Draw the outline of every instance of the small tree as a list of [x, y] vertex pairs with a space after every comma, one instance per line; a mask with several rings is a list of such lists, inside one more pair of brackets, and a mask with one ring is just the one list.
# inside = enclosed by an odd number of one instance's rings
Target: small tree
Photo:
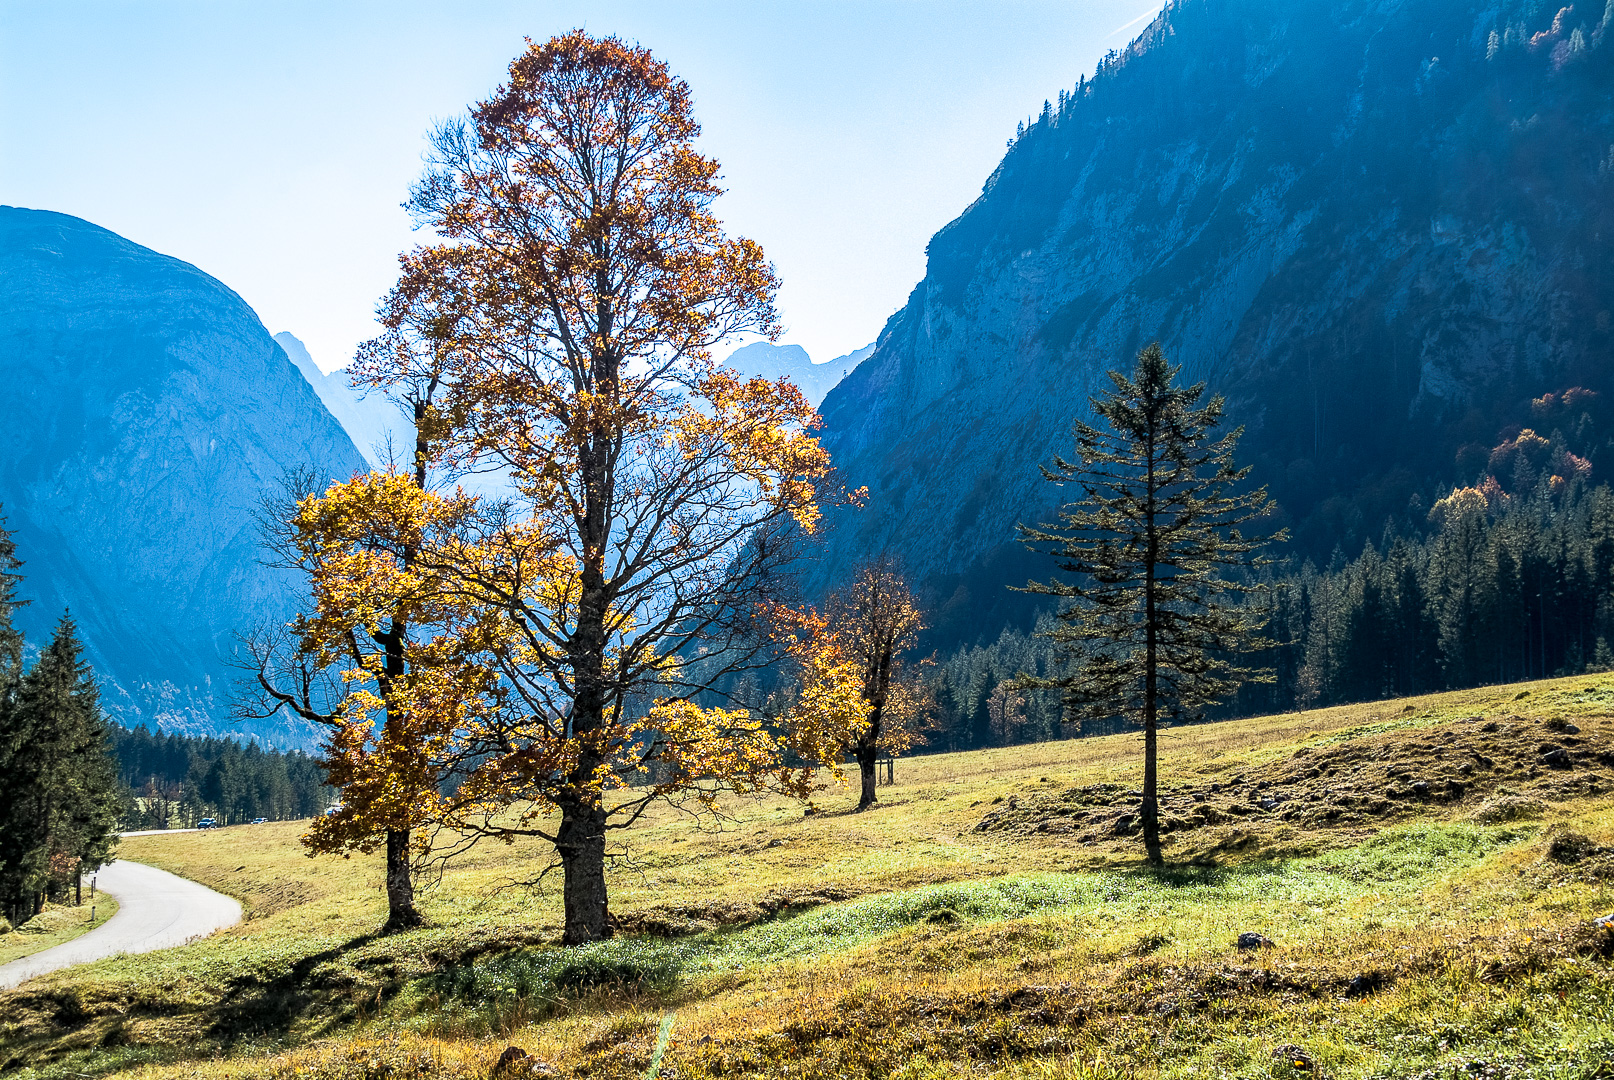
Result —
[[791, 736], [807, 748], [802, 756], [821, 757], [826, 749], [814, 741], [834, 732], [833, 756], [849, 755], [858, 763], [860, 778], [859, 812], [877, 802], [875, 765], [881, 752], [899, 753], [918, 740], [918, 726], [927, 711], [930, 695], [903, 665], [903, 655], [912, 648], [923, 623], [918, 607], [902, 576], [886, 559], [860, 565], [852, 581], [829, 597], [822, 615], [810, 610], [790, 616], [797, 630], [791, 648], [803, 667], [801, 698], [792, 715]]
[[1244, 536], [1240, 528], [1272, 511], [1266, 488], [1239, 491], [1249, 472], [1233, 465], [1233, 452], [1243, 428], [1217, 435], [1225, 403], [1219, 394], [1201, 406], [1205, 385], [1178, 386], [1178, 373], [1155, 343], [1140, 352], [1132, 377], [1111, 371], [1112, 389], [1090, 401], [1093, 414], [1107, 423], [1107, 432], [1080, 420], [1073, 425], [1079, 461], [1057, 459], [1045, 478], [1078, 489], [1082, 495], [1060, 509], [1058, 524], [1019, 528], [1026, 544], [1054, 555], [1071, 578], [1029, 583], [1027, 590], [1064, 599], [1057, 626], [1049, 632], [1071, 670], [1058, 676], [1023, 679], [1026, 685], [1062, 689], [1069, 715], [1079, 719], [1123, 716], [1141, 725], [1144, 733], [1143, 838], [1150, 862], [1161, 864], [1157, 794], [1157, 731], [1161, 718], [1194, 717], [1247, 681], [1271, 681], [1270, 672], [1240, 665], [1239, 654], [1261, 647], [1261, 613], [1236, 601], [1255, 587], [1224, 575], [1260, 564], [1256, 553], [1267, 541], [1283, 537]]

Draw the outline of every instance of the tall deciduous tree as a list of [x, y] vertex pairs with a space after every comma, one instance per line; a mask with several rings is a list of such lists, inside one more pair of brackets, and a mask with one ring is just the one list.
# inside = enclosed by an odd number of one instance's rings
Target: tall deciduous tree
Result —
[[327, 730], [322, 763], [328, 783], [342, 791], [341, 804], [315, 821], [304, 841], [313, 853], [386, 852], [387, 932], [408, 929], [424, 921], [415, 903], [414, 871], [429, 854], [431, 833], [448, 815], [444, 792], [487, 750], [477, 719], [496, 678], [478, 654], [492, 631], [487, 616], [468, 603], [442, 553], [462, 551], [467, 524], [481, 512], [476, 499], [457, 491], [447, 496], [426, 490], [426, 449], [417, 448], [414, 470], [374, 472], [305, 496], [288, 508], [273, 542], [284, 558], [308, 574], [313, 608], [293, 622], [289, 642], [271, 638], [255, 642], [259, 696], [239, 706], [247, 715], [266, 716], [284, 708]]
[[[717, 163], [695, 152], [689, 89], [647, 51], [577, 31], [529, 48], [510, 65], [509, 81], [468, 118], [441, 126], [409, 207], [439, 241], [402, 257], [400, 281], [381, 306], [385, 334], [360, 351], [357, 381], [396, 395], [428, 380], [435, 396], [423, 417], [433, 466], [452, 471], [499, 470], [511, 495], [480, 500], [372, 478], [349, 516], [335, 504], [350, 498], [336, 489], [299, 507], [306, 564], [321, 566], [301, 657], [315, 667], [342, 663], [344, 643], [394, 617], [387, 605], [408, 594], [419, 647], [406, 701], [382, 692], [383, 738], [397, 715], [419, 726], [397, 739], [400, 754], [420, 766], [405, 785], [419, 818], [506, 840], [528, 834], [552, 841], [562, 868], [566, 943], [608, 936], [607, 835], [636, 821], [652, 799], [682, 792], [710, 802], [719, 786], [806, 788], [801, 771], [786, 769], [781, 744], [749, 708], [702, 709], [693, 700], [733, 672], [762, 664], [769, 642], [757, 631], [756, 612], [789, 597], [784, 568], [818, 521], [820, 490], [830, 468], [812, 430], [818, 424], [800, 390], [721, 368], [710, 348], [742, 330], [773, 333], [776, 278], [755, 243], [727, 238], [712, 211]], [[356, 693], [384, 657], [350, 669], [326, 716], [359, 720], [333, 746], [333, 762], [350, 759], [381, 786], [333, 774], [348, 806], [384, 801], [382, 780], [415, 767], [386, 762]], [[434, 761], [473, 760], [476, 766], [449, 797], [430, 783]], [[385, 557], [367, 565], [360, 525], [388, 534]]]
[[[309, 574], [316, 611], [295, 623], [293, 649], [270, 637], [253, 643], [259, 696], [240, 705], [243, 714], [261, 718], [284, 708], [329, 731], [324, 762], [329, 782], [347, 792], [341, 805], [315, 823], [305, 841], [314, 852], [370, 852], [385, 845], [388, 931], [408, 929], [424, 921], [414, 902], [414, 871], [430, 850], [427, 830], [440, 822], [441, 790], [472, 752], [458, 711], [464, 702], [441, 698], [444, 679], [463, 690], [467, 666], [459, 638], [464, 631], [465, 604], [451, 597], [439, 574], [417, 572], [423, 546], [457, 534], [476, 502], [462, 494], [443, 500], [427, 491], [451, 426], [437, 406], [444, 364], [441, 348], [399, 351], [384, 339], [362, 347], [355, 366], [362, 381], [384, 365], [390, 377], [384, 391], [409, 419], [416, 437], [405, 461], [394, 461], [388, 469], [272, 509], [267, 516], [271, 545], [285, 561]], [[340, 677], [321, 678], [342, 657]]]
[[1204, 383], [1184, 387], [1156, 343], [1141, 351], [1131, 377], [1110, 371], [1111, 389], [1090, 402], [1094, 414], [1109, 430], [1078, 420], [1074, 426], [1078, 461], [1057, 460], [1044, 476], [1081, 494], [1061, 508], [1057, 524], [1020, 528], [1027, 545], [1053, 554], [1070, 577], [1030, 583], [1028, 590], [1067, 600], [1050, 635], [1072, 667], [1064, 674], [1025, 681], [1063, 689], [1068, 711], [1078, 717], [1123, 716], [1141, 725], [1144, 733], [1143, 837], [1150, 862], [1161, 864], [1157, 793], [1157, 732], [1161, 718], [1192, 717], [1246, 681], [1267, 681], [1271, 674], [1240, 664], [1239, 655], [1264, 644], [1258, 632], [1263, 614], [1236, 600], [1253, 587], [1225, 575], [1259, 563], [1256, 553], [1270, 537], [1245, 536], [1241, 529], [1273, 508], [1265, 488], [1244, 490], [1248, 470], [1234, 467], [1233, 453], [1242, 428], [1216, 434], [1223, 421], [1224, 400], [1218, 395], [1202, 405]]

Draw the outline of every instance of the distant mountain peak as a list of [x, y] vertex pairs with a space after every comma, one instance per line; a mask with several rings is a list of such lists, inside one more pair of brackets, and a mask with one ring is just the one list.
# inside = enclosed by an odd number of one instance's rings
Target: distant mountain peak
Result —
[[321, 371], [302, 341], [289, 332], [281, 330], [274, 338], [370, 464], [377, 468], [385, 468], [389, 454], [406, 452], [414, 442], [413, 426], [392, 401], [379, 392], [362, 393], [351, 386], [348, 369], [344, 366], [327, 373]]
[[873, 344], [825, 363], [814, 363], [802, 347], [794, 344], [775, 344], [765, 341], [759, 341], [741, 347], [729, 354], [724, 364], [748, 375], [759, 376], [772, 380], [787, 378], [795, 384], [816, 408], [825, 396], [844, 376], [873, 351]]

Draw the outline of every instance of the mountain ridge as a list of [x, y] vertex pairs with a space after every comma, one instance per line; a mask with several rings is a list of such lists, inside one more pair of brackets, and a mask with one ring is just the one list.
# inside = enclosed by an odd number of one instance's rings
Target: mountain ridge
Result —
[[814, 585], [826, 588], [871, 552], [894, 553], [924, 585], [939, 624], [967, 619], [988, 636], [1030, 610], [1000, 588], [1051, 570], [1014, 544], [1014, 523], [1046, 518], [1059, 499], [1036, 468], [1069, 447], [1069, 427], [1112, 367], [1126, 369], [1141, 346], [1158, 339], [1188, 375], [1227, 395], [1233, 422], [1248, 426], [1241, 456], [1275, 492], [1302, 557], [1377, 539], [1386, 521], [1411, 520], [1439, 485], [1469, 480], [1460, 459], [1529, 417], [1530, 398], [1578, 384], [1607, 393], [1614, 272], [1614, 111], [1605, 38], [1614, 7], [1588, 15], [1447, 0], [1297, 0], [1183, 0], [1169, 4], [1141, 35], [1023, 129], [973, 204], [929, 242], [926, 275], [882, 330], [874, 353], [824, 399], [824, 441], [849, 485], [869, 485], [869, 508], [834, 521]]

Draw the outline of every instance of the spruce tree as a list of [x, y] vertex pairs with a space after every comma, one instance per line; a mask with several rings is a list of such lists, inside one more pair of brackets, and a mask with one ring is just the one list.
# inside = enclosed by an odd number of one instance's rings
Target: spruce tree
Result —
[[1089, 403], [1108, 431], [1079, 420], [1074, 425], [1078, 462], [1057, 458], [1045, 478], [1082, 494], [1060, 509], [1058, 523], [1020, 530], [1027, 545], [1054, 555], [1070, 577], [1030, 583], [1027, 590], [1063, 599], [1057, 625], [1048, 632], [1068, 665], [1056, 675], [1022, 680], [1027, 685], [1062, 689], [1068, 717], [1100, 720], [1120, 716], [1142, 725], [1144, 738], [1143, 837], [1150, 863], [1161, 864], [1157, 787], [1157, 729], [1162, 720], [1195, 718], [1246, 681], [1270, 681], [1271, 674], [1243, 664], [1240, 656], [1265, 644], [1259, 633], [1266, 614], [1237, 600], [1259, 586], [1225, 576], [1263, 563], [1255, 553], [1272, 537], [1244, 536], [1242, 527], [1272, 511], [1266, 488], [1243, 490], [1249, 469], [1234, 467], [1233, 453], [1242, 428], [1219, 434], [1225, 403], [1220, 395], [1201, 405], [1205, 385], [1178, 386], [1179, 366], [1171, 366], [1156, 343], [1141, 351], [1132, 377], [1110, 371], [1111, 388]]
[[0, 900], [14, 924], [39, 913], [49, 892], [64, 890], [82, 870], [92, 870], [107, 859], [116, 840], [119, 784], [95, 681], [85, 660], [72, 619], [64, 614], [50, 644], [20, 681], [5, 729], [4, 819], [0, 823], [0, 859]]

